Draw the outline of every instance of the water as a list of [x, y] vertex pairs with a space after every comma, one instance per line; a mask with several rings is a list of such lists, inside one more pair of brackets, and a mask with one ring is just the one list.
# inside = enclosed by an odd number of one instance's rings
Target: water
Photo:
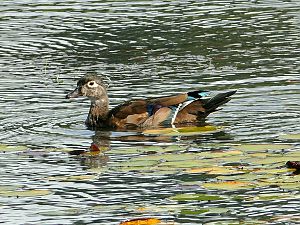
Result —
[[[0, 7], [0, 143], [15, 145], [25, 145], [33, 149], [58, 148], [87, 149], [93, 140], [115, 149], [126, 146], [182, 144], [195, 146], [205, 143], [239, 143], [244, 142], [267, 143], [278, 142], [277, 136], [282, 133], [299, 133], [299, 106], [300, 19], [299, 14], [300, 4], [297, 0], [285, 1], [274, 0], [262, 1], [128, 1], [64, 0], [19, 1], [3, 0]], [[292, 215], [296, 213], [293, 209], [299, 209], [299, 201], [289, 202], [279, 200], [271, 205], [258, 202], [251, 206], [233, 201], [218, 203], [222, 207], [228, 207], [231, 211], [223, 217], [216, 214], [201, 216], [181, 216], [174, 213], [151, 213], [138, 215], [127, 209], [132, 205], [152, 205], [167, 204], [165, 198], [181, 191], [177, 184], [181, 180], [181, 176], [137, 176], [133, 173], [105, 173], [92, 180], [71, 182], [48, 181], [47, 177], [58, 175], [84, 175], [88, 164], [66, 154], [52, 153], [48, 157], [36, 156], [30, 158], [12, 154], [1, 154], [1, 184], [17, 184], [28, 189], [51, 189], [53, 194], [36, 198], [0, 198], [1, 220], [8, 224], [72, 224], [76, 223], [115, 224], [134, 217], [153, 216], [185, 224], [227, 220], [267, 219], [275, 216]], [[109, 94], [111, 107], [131, 98], [166, 95], [200, 88], [218, 92], [233, 89], [239, 90], [233, 100], [220, 111], [209, 117], [207, 123], [225, 126], [225, 132], [221, 134], [172, 139], [151, 139], [134, 132], [96, 132], [86, 129], [84, 122], [89, 106], [88, 100], [82, 99], [72, 101], [64, 99], [65, 94], [75, 87], [76, 79], [88, 72], [100, 73], [110, 81]], [[112, 155], [105, 161], [124, 160], [132, 156]], [[277, 189], [270, 189], [255, 191], [276, 193]], [[107, 207], [97, 210], [93, 207], [99, 204]], [[77, 210], [67, 213], [57, 214], [71, 208]], [[124, 210], [118, 209], [116, 205], [124, 205]], [[45, 211], [55, 211], [54, 216]]]

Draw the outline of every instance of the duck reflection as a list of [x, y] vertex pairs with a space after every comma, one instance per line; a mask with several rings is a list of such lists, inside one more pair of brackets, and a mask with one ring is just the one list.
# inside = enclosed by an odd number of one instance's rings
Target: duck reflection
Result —
[[[114, 149], [118, 149], [124, 147], [134, 147], [141, 146], [158, 145], [163, 144], [164, 146], [169, 145], [176, 145], [183, 144], [190, 145], [192, 144], [199, 145], [217, 140], [220, 141], [232, 140], [232, 138], [224, 129], [220, 129], [213, 132], [202, 133], [190, 135], [190, 137], [187, 133], [183, 133], [183, 135], [176, 135], [172, 136], [164, 135], [148, 135], [143, 131], [134, 130], [128, 131], [116, 131], [96, 130], [94, 135], [93, 135], [91, 144], [89, 149], [83, 150], [74, 150], [69, 154], [74, 155], [80, 159], [80, 164], [88, 169], [93, 168], [98, 168], [105, 167], [110, 160], [109, 155], [111, 148], [111, 143], [113, 143]], [[187, 130], [194, 127], [183, 127]], [[149, 152], [144, 154], [150, 154]]]
[[95, 168], [100, 168], [106, 166], [106, 165], [109, 160], [109, 156], [104, 152], [107, 152], [110, 148], [110, 140], [111, 132], [107, 131], [96, 131], [94, 136], [92, 138], [92, 142], [88, 150], [75, 150], [70, 152], [70, 155], [76, 156], [80, 161], [80, 165], [85, 166], [87, 170], [88, 169]]

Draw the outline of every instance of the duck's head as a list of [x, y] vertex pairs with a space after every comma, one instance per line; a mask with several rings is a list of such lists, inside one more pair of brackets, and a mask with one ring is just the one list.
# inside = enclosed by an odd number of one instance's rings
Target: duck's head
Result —
[[77, 81], [77, 86], [74, 91], [73, 91], [66, 95], [66, 99], [72, 98], [76, 98], [80, 96], [84, 96], [87, 97], [92, 100], [99, 99], [106, 97], [107, 97], [106, 86], [101, 78], [95, 75], [87, 75], [81, 78], [80, 78], [78, 82]]

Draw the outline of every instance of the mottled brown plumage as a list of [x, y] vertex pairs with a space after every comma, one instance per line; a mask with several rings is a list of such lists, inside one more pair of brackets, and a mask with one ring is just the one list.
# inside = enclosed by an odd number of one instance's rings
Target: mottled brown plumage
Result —
[[208, 93], [204, 91], [194, 91], [175, 95], [156, 98], [140, 99], [128, 101], [110, 110], [109, 109], [109, 102], [106, 87], [100, 77], [92, 75], [87, 75], [78, 80], [76, 89], [65, 97], [68, 98], [75, 98], [81, 96], [87, 96], [91, 101], [90, 110], [86, 121], [86, 125], [91, 128], [107, 127], [116, 128], [139, 128], [154, 127], [162, 125], [168, 125], [191, 123], [196, 123], [203, 120], [211, 113], [217, 110], [219, 106], [231, 100], [230, 96], [234, 94], [237, 91], [232, 91], [218, 94], [212, 98], [202, 98]]

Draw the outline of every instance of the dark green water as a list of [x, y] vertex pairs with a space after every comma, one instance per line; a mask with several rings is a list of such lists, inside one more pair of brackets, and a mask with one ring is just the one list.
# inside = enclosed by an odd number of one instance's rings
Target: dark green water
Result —
[[[19, 0], [3, 0], [0, 9], [0, 143], [15, 145], [25, 145], [33, 149], [52, 147], [58, 148], [87, 149], [93, 140], [115, 149], [126, 146], [161, 145], [177, 144], [192, 145], [200, 151], [202, 143], [268, 143], [281, 142], [276, 138], [283, 133], [299, 133], [300, 67], [300, 2], [295, 0], [241, 1], [148, 1], [44, 0], [39, 1]], [[230, 209], [225, 215], [215, 214], [188, 216], [181, 216], [175, 213], [163, 213], [157, 212], [137, 214], [125, 208], [133, 205], [150, 205], [169, 204], [165, 198], [182, 191], [178, 185], [179, 180], [194, 178], [177, 176], [145, 176], [132, 173], [106, 173], [93, 180], [76, 182], [63, 182], [47, 181], [47, 177], [58, 175], [77, 175], [86, 174], [87, 164], [65, 154], [52, 154], [47, 157], [23, 157], [13, 154], [0, 154], [0, 184], [18, 184], [27, 188], [50, 189], [54, 194], [36, 198], [0, 198], [1, 220], [8, 224], [116, 224], [129, 218], [154, 216], [184, 224], [195, 224], [231, 220], [238, 221], [266, 219], [284, 215], [295, 216], [299, 210], [299, 198], [292, 201], [242, 203], [235, 201], [219, 202], [218, 206]], [[207, 123], [226, 127], [224, 132], [210, 135], [164, 139], [151, 139], [134, 132], [96, 132], [85, 129], [84, 122], [89, 106], [88, 101], [83, 99], [72, 101], [64, 99], [65, 93], [73, 89], [78, 78], [88, 72], [101, 74], [110, 80], [109, 94], [112, 107], [132, 97], [149, 97], [172, 94], [200, 88], [218, 92], [237, 88], [238, 93], [221, 111], [210, 116]], [[81, 209], [76, 213], [47, 215], [44, 211], [63, 211], [71, 208]], [[130, 155], [111, 155], [109, 161], [130, 159]], [[259, 192], [278, 193], [278, 188], [248, 191], [254, 195]], [[112, 207], [97, 211], [91, 208], [98, 204]], [[124, 204], [124, 210], [113, 207]], [[198, 203], [202, 208], [210, 203]]]

